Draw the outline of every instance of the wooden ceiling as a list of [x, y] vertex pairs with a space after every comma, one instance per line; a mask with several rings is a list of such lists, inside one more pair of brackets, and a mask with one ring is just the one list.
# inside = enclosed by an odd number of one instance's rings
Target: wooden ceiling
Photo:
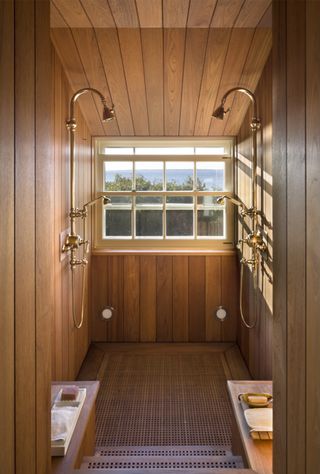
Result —
[[271, 48], [271, 0], [51, 0], [51, 16], [52, 40], [74, 91], [85, 86], [96, 87], [106, 96], [108, 103], [115, 103], [117, 120], [103, 125], [100, 118], [101, 106], [98, 98], [90, 95], [80, 97], [80, 106], [93, 135], [131, 136], [211, 136], [236, 135], [249, 105], [247, 98], [240, 94], [231, 95], [229, 105], [233, 108], [224, 121], [211, 120], [211, 113], [220, 101], [221, 97], [229, 88], [239, 85], [255, 90]]

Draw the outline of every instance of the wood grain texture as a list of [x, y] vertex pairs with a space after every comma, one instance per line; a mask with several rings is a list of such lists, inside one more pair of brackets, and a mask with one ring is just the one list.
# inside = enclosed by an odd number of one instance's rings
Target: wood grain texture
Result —
[[107, 1], [103, 0], [81, 0], [82, 5], [91, 23], [94, 28], [115, 28], [115, 22], [111, 10]]
[[117, 28], [127, 28], [138, 27], [139, 23], [136, 9], [135, 0], [121, 0], [121, 3], [117, 0], [108, 0], [109, 5], [112, 12], [113, 17], [115, 21]]
[[186, 45], [183, 77], [184, 77], [182, 92], [180, 124], [180, 135], [192, 136], [194, 132], [195, 123], [198, 105], [199, 96], [202, 78], [207, 41], [209, 32], [208, 29], [203, 28], [203, 30], [187, 29], [186, 40]]
[[[241, 85], [246, 87], [253, 91], [256, 89], [262, 71], [271, 50], [272, 39], [270, 30], [261, 28], [262, 29], [256, 29], [248, 54], [240, 80]], [[243, 94], [235, 93], [232, 105], [232, 110], [237, 113], [230, 114], [225, 125], [224, 134], [228, 134], [232, 135], [236, 133], [239, 128], [239, 121], [241, 124], [248, 107], [248, 100]]]
[[132, 118], [124, 72], [123, 64], [121, 58], [121, 53], [118, 36], [116, 30], [110, 29], [98, 29], [96, 31], [97, 39], [110, 91], [114, 104], [116, 104], [117, 112], [117, 119], [121, 135], [133, 135], [134, 133]]
[[190, 0], [190, 4], [189, 9], [187, 25], [188, 27], [201, 28], [206, 28], [210, 25], [212, 18], [217, 2], [217, 0]]
[[206, 257], [206, 285], [205, 289], [206, 301], [206, 339], [208, 342], [221, 340], [222, 334], [222, 323], [218, 321], [215, 315], [217, 309], [221, 304], [222, 295], [221, 280], [221, 265], [222, 257]]
[[244, 27], [249, 28], [255, 27], [260, 21], [271, 4], [271, 0], [245, 0], [240, 12], [235, 23], [235, 27], [238, 28]]
[[[73, 38], [79, 54], [79, 57], [84, 68], [87, 81], [90, 87], [97, 89], [104, 95], [108, 104], [112, 104], [112, 100], [106, 77], [95, 33], [93, 29], [81, 28], [73, 28]], [[119, 129], [117, 123], [117, 118], [107, 123], [102, 123], [103, 131], [105, 135], [110, 135], [114, 136], [119, 135]], [[91, 94], [100, 117], [102, 113], [102, 106], [100, 98], [97, 94]]]
[[187, 21], [189, 5], [189, 0], [163, 0], [163, 24], [164, 28], [185, 28]]
[[149, 127], [149, 132], [151, 136], [164, 135], [164, 107], [163, 98], [164, 94], [163, 87], [163, 33], [162, 29], [149, 29], [141, 29], [142, 54], [143, 54], [144, 71], [148, 111]]
[[162, 28], [162, 0], [136, 0], [136, 5], [139, 18], [139, 24], [141, 28]]
[[209, 130], [213, 108], [216, 101], [219, 85], [230, 37], [230, 29], [211, 29], [209, 35], [202, 81], [199, 97], [199, 101], [194, 132], [194, 135], [207, 135]]
[[[58, 27], [52, 29], [52, 40], [66, 70], [73, 90], [86, 86], [98, 87], [116, 107], [116, 122], [101, 124], [101, 107], [98, 97], [89, 95], [81, 98], [80, 107], [93, 135], [150, 136], [211, 136], [236, 135], [242, 122], [249, 103], [244, 97], [230, 97], [231, 111], [225, 121], [212, 123], [211, 116], [214, 106], [227, 89], [240, 83], [254, 90], [260, 77], [271, 47], [271, 28], [234, 28], [210, 27], [200, 19], [206, 10], [214, 2], [204, 1], [204, 8], [199, 8], [198, 0], [190, 3], [189, 20], [207, 25], [202, 27], [170, 28], [151, 27], [147, 28], [109, 28], [100, 26], [87, 28], [74, 27], [70, 29]], [[101, 6], [98, 2], [93, 13], [99, 14]], [[155, 4], [148, 3], [148, 8], [158, 11]], [[217, 2], [214, 12], [220, 6]]]
[[47, 245], [36, 245], [35, 258], [35, 287], [36, 285], [35, 300], [36, 360], [36, 407], [37, 412], [36, 423], [36, 463], [38, 472], [48, 472], [50, 468], [51, 415], [49, 409], [51, 398], [51, 392], [49, 383], [51, 370], [51, 328], [54, 312], [54, 284], [51, 273], [54, 254], [54, 218], [54, 171], [52, 129], [52, 114], [47, 113], [52, 104], [51, 96], [52, 92], [51, 81], [47, 79], [52, 77], [51, 69], [52, 65], [50, 35], [50, 2], [35, 2], [35, 36], [36, 44], [35, 53], [36, 69], [35, 73], [36, 77], [35, 113], [36, 117], [35, 128], [35, 171], [36, 175], [35, 188], [35, 238], [37, 242], [45, 241]]
[[186, 256], [178, 256], [173, 259], [173, 341], [178, 342], [184, 342], [189, 340], [189, 320], [188, 316], [189, 300], [188, 281], [189, 283], [189, 258]]
[[[253, 29], [241, 28], [243, 29], [233, 29], [231, 34], [230, 41], [226, 55], [225, 62], [213, 110], [214, 110], [219, 106], [222, 97], [228, 90], [241, 84], [241, 76], [254, 33]], [[225, 126], [225, 121], [223, 120], [212, 119], [210, 126], [209, 135], [217, 135], [215, 136], [223, 135]], [[228, 96], [225, 105], [226, 110], [231, 107], [233, 96]]]
[[273, 468], [275, 474], [288, 473], [287, 466], [287, 400], [287, 382], [286, 378], [287, 366], [287, 251], [287, 212], [285, 203], [287, 198], [286, 182], [287, 178], [287, 122], [286, 112], [287, 108], [286, 75], [287, 48], [286, 13], [286, 2], [275, 2], [273, 6], [273, 40], [274, 44], [273, 51], [273, 114], [272, 118], [273, 130], [273, 137], [272, 154], [278, 158], [273, 162], [273, 195], [279, 204], [274, 209], [274, 234], [283, 237], [274, 240], [274, 300], [274, 312], [275, 316], [273, 324], [273, 342], [274, 346], [273, 357], [273, 365], [275, 369], [273, 375], [273, 383], [275, 402], [273, 407], [275, 420], [274, 427], [274, 459]]
[[156, 272], [156, 256], [142, 256], [140, 259], [140, 342], [151, 342], [156, 341], [156, 289]]
[[189, 296], [189, 339], [193, 342], [205, 340], [205, 257], [189, 257], [189, 290], [188, 288]]
[[[167, 255], [140, 255], [132, 253], [129, 255], [93, 255], [92, 260], [91, 287], [92, 333], [93, 340], [102, 341], [101, 336], [105, 337], [104, 341], [117, 342], [128, 342], [132, 340], [142, 342], [188, 342], [195, 341], [220, 342], [226, 339], [230, 341], [232, 334], [235, 341], [238, 322], [238, 310], [236, 306], [238, 299], [238, 273], [235, 254], [215, 256]], [[221, 329], [225, 326], [215, 319], [215, 311], [220, 304], [229, 310], [229, 320], [226, 330]], [[112, 319], [103, 323], [100, 318], [102, 308], [109, 305], [113, 306], [115, 311]], [[221, 268], [222, 263], [226, 269], [223, 276]], [[107, 291], [101, 281], [107, 281]], [[222, 292], [223, 277], [226, 289]], [[230, 300], [236, 301], [230, 307]], [[126, 329], [126, 324], [130, 324], [130, 329]], [[130, 257], [129, 266], [126, 259]], [[103, 325], [107, 327], [105, 332]]]
[[[74, 92], [81, 88], [90, 86], [84, 72], [82, 63], [71, 32], [69, 29], [61, 28], [51, 30], [51, 38], [56, 50], [59, 54], [59, 56], [73, 91]], [[81, 110], [85, 111], [86, 120], [90, 125], [92, 134], [94, 130], [99, 134], [103, 134], [103, 128], [99, 114], [95, 104], [92, 98], [89, 94], [84, 94], [79, 102]]]
[[149, 129], [147, 108], [146, 95], [146, 89], [145, 85], [143, 63], [140, 31], [137, 29], [120, 29], [118, 33], [126, 81], [132, 114], [135, 135], [149, 135]]
[[164, 32], [164, 134], [167, 136], [174, 136], [179, 134], [179, 127], [181, 100], [181, 93], [183, 72], [184, 60], [185, 38], [185, 29], [165, 29]]
[[[237, 328], [234, 322], [237, 321], [239, 310], [239, 269], [237, 260], [231, 257], [225, 257], [221, 263], [221, 301], [225, 302], [228, 316], [222, 326], [222, 340], [227, 342], [235, 340], [237, 335]], [[231, 299], [229, 296], [230, 292], [233, 296]]]
[[157, 308], [157, 341], [162, 342], [167, 342], [172, 341], [172, 316], [173, 318], [172, 301], [173, 296], [172, 287], [172, 257], [160, 256], [157, 259], [157, 298], [156, 302]]
[[139, 341], [140, 334], [139, 321], [139, 258], [135, 256], [125, 256], [123, 262], [125, 271], [124, 272], [123, 294], [124, 302], [123, 310], [124, 314], [124, 339], [130, 341]]
[[1, 421], [0, 440], [2, 448], [0, 452], [0, 464], [5, 472], [11, 473], [15, 472], [15, 452], [14, 439], [15, 433], [14, 394], [15, 384], [14, 379], [15, 375], [14, 370], [14, 342], [15, 338], [14, 331], [14, 236], [14, 149], [14, 7], [12, 2], [1, 2], [0, 7], [0, 61], [2, 66], [0, 70], [0, 81], [6, 93], [2, 95], [0, 107], [0, 140], [1, 144], [0, 157], [1, 162], [0, 179], [0, 200], [3, 207], [6, 211], [2, 213], [0, 231], [0, 238], [1, 242], [0, 253], [1, 268], [6, 270], [1, 272], [0, 281], [1, 306], [0, 311], [0, 342], [2, 349], [2, 355], [0, 359], [0, 368], [1, 380], [5, 381], [0, 392], [0, 417]]
[[319, 176], [319, 161], [318, 157], [319, 143], [319, 135], [317, 131], [317, 116], [320, 102], [319, 85], [317, 77], [320, 70], [320, 65], [318, 51], [319, 39], [319, 29], [317, 23], [320, 11], [318, 2], [308, 2], [306, 6], [306, 88], [308, 92], [306, 98], [306, 150], [307, 154], [306, 169], [306, 186], [307, 190], [306, 203], [307, 220], [306, 225], [306, 237], [307, 241], [306, 250], [306, 267], [307, 277], [306, 296], [307, 304], [306, 327], [306, 473], [316, 474], [317, 465], [319, 465], [319, 428], [320, 424], [319, 413], [319, 388], [320, 384], [319, 377], [319, 336], [320, 332], [319, 321], [319, 263], [320, 259], [319, 248], [313, 236], [318, 235], [320, 219], [319, 212], [319, 189], [317, 177]]
[[221, 28], [232, 28], [237, 18], [244, 3], [244, 0], [218, 0], [211, 23], [211, 27], [216, 28], [220, 27]]
[[[35, 366], [36, 362], [35, 299], [35, 170], [35, 115], [34, 111], [35, 97], [35, 45], [34, 40], [35, 34], [34, 3], [29, 5], [24, 1], [15, 6], [15, 149], [16, 156], [15, 165], [15, 199], [18, 199], [17, 190], [25, 197], [15, 211], [15, 226], [21, 234], [29, 237], [18, 243], [18, 238], [16, 234], [15, 263], [15, 275], [28, 275], [28, 278], [15, 278], [15, 406], [15, 416], [19, 423], [16, 427], [16, 473], [31, 472], [36, 472], [36, 377]], [[29, 421], [24, 413], [28, 413]]]
[[89, 28], [91, 25], [85, 12], [83, 8], [80, 0], [67, 0], [69, 1], [61, 0], [52, 0], [55, 6], [69, 27], [76, 27]]

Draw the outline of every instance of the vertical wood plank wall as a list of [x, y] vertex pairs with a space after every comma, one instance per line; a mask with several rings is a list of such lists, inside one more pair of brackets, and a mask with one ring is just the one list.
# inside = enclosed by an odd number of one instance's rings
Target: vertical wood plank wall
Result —
[[[252, 322], [257, 314], [258, 318], [256, 328], [249, 330], [241, 322], [238, 333], [238, 342], [253, 378], [258, 379], [272, 379], [272, 340], [273, 318], [273, 303], [272, 299], [273, 285], [269, 281], [265, 272], [260, 267], [258, 288], [254, 290], [251, 272], [246, 268], [244, 275], [244, 291], [243, 302], [244, 314], [247, 320]], [[262, 210], [264, 218], [260, 223], [264, 224], [261, 229], [268, 246], [268, 251], [270, 258], [265, 267], [268, 273], [272, 276], [273, 271], [272, 267], [273, 243], [272, 230], [265, 225], [267, 220], [271, 225], [273, 220], [272, 211], [272, 197], [273, 193], [272, 186], [272, 58], [269, 57], [255, 93], [259, 109], [258, 113], [262, 123], [261, 132], [258, 141], [258, 165], [259, 169], [258, 176], [258, 209]], [[238, 154], [236, 164], [236, 192], [241, 200], [249, 207], [251, 206], [251, 149], [252, 143], [251, 138], [250, 123], [252, 116], [252, 110], [250, 106], [241, 127], [238, 137]], [[239, 220], [238, 233], [241, 238], [241, 224]], [[245, 256], [249, 259], [250, 252], [245, 248]], [[246, 219], [245, 225], [250, 225], [250, 219]], [[261, 178], [261, 165], [263, 169], [263, 175]]]
[[[238, 323], [239, 308], [238, 304], [239, 282], [236, 254], [208, 256], [170, 255], [92, 255], [91, 297], [92, 341], [133, 342], [158, 342], [235, 341]], [[101, 320], [101, 312], [107, 305], [115, 308], [114, 317], [107, 322]], [[221, 305], [228, 310], [228, 318], [222, 323], [215, 318], [215, 310]]]
[[1, 471], [9, 474], [50, 472], [50, 368], [51, 364], [50, 341], [54, 298], [52, 273], [53, 251], [53, 171], [51, 107], [51, 48], [49, 34], [49, 1], [12, 1], [0, 3], [1, 45], [0, 49], [1, 75], [0, 127], [1, 157], [0, 191], [1, 195], [1, 288], [0, 343], [1, 347], [0, 368], [1, 385], [0, 396], [1, 439], [0, 461]]
[[319, 86], [320, 68], [319, 50], [320, 46], [319, 21], [320, 15], [320, 3], [315, 1], [278, 1], [274, 2], [273, 16], [274, 34], [273, 56], [274, 76], [273, 128], [274, 216], [274, 408], [274, 474], [315, 474], [319, 471], [320, 459], [320, 422], [319, 401], [320, 393], [319, 354], [320, 325], [319, 321], [320, 255], [318, 237], [320, 230], [320, 189], [319, 185], [320, 167], [319, 152], [320, 148], [319, 131], [320, 90]]
[[[70, 206], [69, 195], [69, 146], [68, 135], [65, 123], [69, 113], [69, 102], [73, 92], [70, 87], [57, 54], [53, 48], [52, 55], [53, 84], [54, 162], [54, 264], [52, 268], [55, 290], [55, 302], [52, 332], [52, 380], [67, 380], [75, 378], [87, 351], [90, 342], [88, 318], [88, 295], [85, 300], [85, 312], [84, 323], [81, 329], [76, 329], [73, 323], [71, 301], [71, 274], [69, 262], [69, 255], [65, 255], [61, 258], [59, 235], [70, 227], [68, 215]], [[76, 164], [76, 198], [77, 206], [81, 207], [91, 199], [91, 138], [87, 126], [77, 104], [76, 111], [77, 127], [75, 136]], [[81, 269], [77, 267], [75, 283], [75, 317], [80, 321], [81, 281]], [[77, 224], [77, 233], [83, 237], [82, 223]], [[87, 228], [90, 231], [90, 213]]]

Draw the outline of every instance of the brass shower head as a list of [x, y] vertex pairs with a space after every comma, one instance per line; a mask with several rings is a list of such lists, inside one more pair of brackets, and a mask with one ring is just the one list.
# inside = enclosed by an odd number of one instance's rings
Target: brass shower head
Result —
[[223, 102], [220, 106], [215, 109], [212, 115], [212, 117], [217, 118], [217, 119], [222, 120], [224, 119], [224, 115], [228, 112], [229, 112], [230, 109], [225, 110], [223, 104]]
[[111, 109], [107, 106], [105, 101], [102, 101], [103, 105], [103, 109], [102, 120], [103, 122], [107, 122], [113, 120], [115, 117], [114, 105], [112, 105]]

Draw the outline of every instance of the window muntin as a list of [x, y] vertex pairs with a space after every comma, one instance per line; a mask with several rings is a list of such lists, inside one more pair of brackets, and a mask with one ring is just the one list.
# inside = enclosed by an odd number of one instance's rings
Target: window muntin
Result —
[[[96, 191], [111, 196], [111, 203], [105, 206], [102, 211], [103, 219], [99, 218], [102, 205], [96, 214], [98, 237], [95, 241], [95, 247], [130, 248], [185, 248], [197, 246], [201, 248], [229, 248], [233, 246], [233, 208], [227, 203], [222, 205], [215, 202], [218, 195], [232, 193], [232, 167], [231, 152], [232, 148], [230, 140], [225, 147], [219, 146], [219, 152], [224, 151], [224, 156], [208, 153], [218, 146], [203, 147], [203, 154], [200, 146], [192, 147], [179, 147], [190, 150], [190, 154], [184, 155], [178, 153], [170, 154], [151, 153], [154, 148], [132, 147], [129, 155], [123, 155], [117, 150], [116, 155], [106, 151], [107, 147], [98, 142], [96, 148], [99, 152], [96, 162]], [[123, 234], [115, 227], [117, 222]], [[157, 147], [169, 149], [173, 147]], [[111, 218], [111, 224], [106, 222]], [[99, 182], [104, 184], [99, 187]]]

